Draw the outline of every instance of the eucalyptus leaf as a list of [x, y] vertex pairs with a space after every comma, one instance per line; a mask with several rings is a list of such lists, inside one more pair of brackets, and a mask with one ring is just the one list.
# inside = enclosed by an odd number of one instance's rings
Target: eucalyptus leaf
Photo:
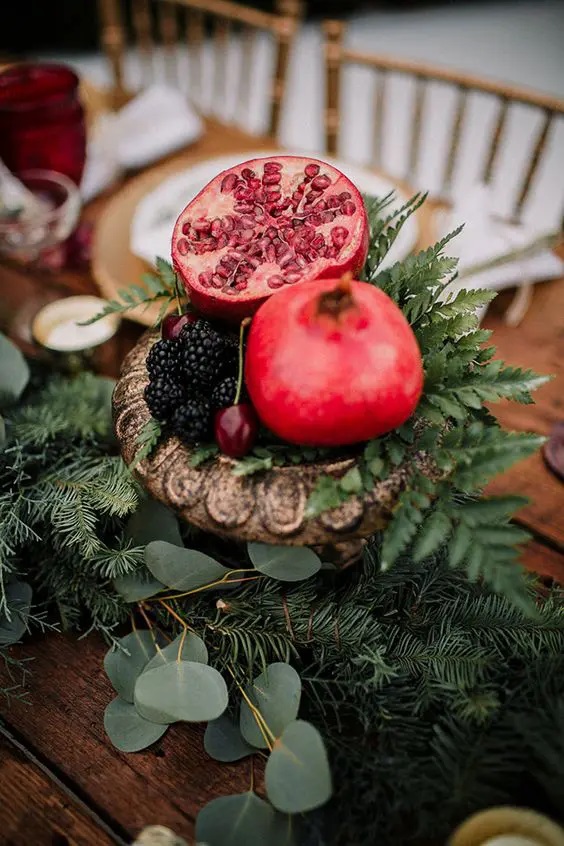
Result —
[[12, 644], [18, 641], [27, 630], [26, 619], [29, 615], [32, 597], [32, 588], [27, 582], [13, 581], [6, 585], [5, 589], [7, 610], [0, 611], [0, 647]]
[[[266, 671], [258, 676], [246, 689], [246, 694], [255, 707], [259, 710], [266, 724], [276, 739], [280, 737], [287, 725], [294, 721], [298, 713], [301, 695], [301, 680], [295, 669], [287, 663], [277, 662], [268, 666]], [[252, 712], [244, 699], [241, 703], [240, 720], [240, 728], [243, 738], [254, 747], [266, 748], [267, 744]]]
[[30, 374], [28, 365], [20, 350], [0, 332], [0, 406], [12, 404], [18, 400], [28, 383]]
[[134, 700], [138, 712], [147, 719], [159, 723], [168, 723], [177, 721], [200, 722], [216, 719], [223, 713], [228, 703], [228, 692], [224, 679], [218, 671], [202, 663], [181, 660], [164, 664], [140, 675], [136, 682]]
[[[180, 656], [180, 660], [187, 661], [192, 661], [204, 664], [208, 664], [208, 652], [204, 642], [199, 636], [191, 632], [187, 632], [183, 642]], [[157, 649], [155, 654], [144, 668], [144, 672], [148, 672], [155, 668], [178, 660], [179, 656], [179, 650], [182, 639], [182, 634], [165, 647]]]
[[164, 541], [179, 547], [184, 547], [179, 528], [178, 519], [172, 511], [161, 503], [152, 499], [145, 499], [128, 520], [125, 533], [135, 546], [145, 546], [153, 541]]
[[279, 546], [250, 542], [247, 547], [249, 556], [255, 568], [264, 574], [278, 580], [291, 582], [304, 580], [318, 572], [321, 567], [321, 561], [314, 551], [306, 547]]
[[123, 598], [127, 602], [137, 602], [149, 598], [166, 589], [166, 586], [153, 577], [143, 568], [139, 571], [123, 575], [113, 580], [113, 585], [115, 589]]
[[220, 762], [234, 762], [255, 753], [256, 749], [250, 746], [243, 738], [238, 727], [228, 715], [224, 713], [218, 718], [208, 723], [204, 736], [204, 747], [209, 756]]
[[216, 581], [228, 575], [230, 570], [208, 556], [196, 550], [182, 549], [170, 543], [162, 541], [153, 541], [145, 547], [145, 563], [154, 577], [169, 587], [179, 591], [188, 591]]
[[139, 751], [149, 746], [160, 738], [166, 731], [168, 726], [164, 724], [160, 725], [150, 722], [139, 715], [134, 706], [117, 696], [106, 708], [104, 715], [104, 728], [112, 743], [119, 750], [125, 752], [134, 752]]
[[135, 630], [118, 641], [119, 646], [108, 651], [104, 659], [104, 668], [117, 694], [126, 701], [132, 703], [134, 699], [134, 690], [136, 681], [150, 659], [155, 655], [156, 649], [153, 635], [147, 630]]
[[3, 448], [6, 442], [6, 427], [4, 419], [0, 414], [0, 450]]
[[210, 846], [295, 846], [292, 819], [276, 812], [268, 803], [249, 791], [242, 794], [220, 797], [211, 801], [199, 813], [196, 820], [196, 838]]
[[268, 798], [274, 807], [282, 812], [291, 814], [309, 811], [326, 803], [332, 795], [332, 787], [331, 776], [326, 749], [320, 733], [312, 724], [302, 720], [296, 720], [288, 725], [281, 736], [276, 742], [267, 762], [265, 772], [265, 785]]

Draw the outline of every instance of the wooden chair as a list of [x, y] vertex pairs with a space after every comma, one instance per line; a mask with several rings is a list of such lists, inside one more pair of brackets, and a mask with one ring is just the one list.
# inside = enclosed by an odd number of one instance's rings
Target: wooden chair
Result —
[[[415, 88], [409, 131], [408, 163], [404, 175], [408, 184], [415, 184], [422, 148], [426, 101], [431, 83], [443, 83], [452, 88], [456, 98], [450, 130], [450, 139], [445, 151], [440, 189], [432, 193], [436, 198], [447, 202], [452, 199], [453, 178], [459, 161], [462, 141], [472, 95], [481, 94], [493, 99], [497, 105], [497, 113], [491, 127], [484, 127], [484, 132], [490, 131], [487, 141], [487, 153], [479, 176], [485, 184], [491, 183], [496, 171], [504, 137], [512, 111], [519, 104], [531, 107], [533, 119], [541, 116], [540, 125], [531, 141], [523, 168], [515, 167], [513, 177], [516, 181], [513, 206], [508, 217], [515, 221], [519, 220], [543, 161], [551, 134], [556, 124], [564, 115], [564, 101], [524, 89], [490, 81], [456, 71], [382, 55], [373, 55], [350, 48], [344, 44], [345, 28], [341, 21], [327, 20], [324, 24], [327, 97], [325, 115], [325, 130], [327, 150], [332, 154], [337, 154], [342, 109], [340, 100], [343, 70], [346, 66], [361, 66], [372, 70], [376, 77], [373, 126], [373, 165], [379, 169], [385, 169], [382, 157], [383, 143], [387, 127], [384, 112], [387, 85], [392, 76], [411, 77]], [[564, 189], [560, 166], [560, 180]]]
[[[472, 98], [479, 95], [495, 108], [493, 120], [480, 122], [479, 128], [482, 156], [480, 160], [472, 147], [465, 152], [479, 165], [473, 176], [474, 181], [491, 186], [499, 170], [507, 202], [499, 204], [503, 207], [498, 218], [515, 224], [521, 221], [533, 188], [546, 161], [552, 136], [561, 131], [557, 139], [560, 150], [551, 150], [552, 186], [560, 188], [549, 226], [552, 231], [563, 230], [564, 182], [562, 176], [561, 159], [564, 148], [564, 101], [525, 89], [494, 82], [456, 71], [383, 55], [373, 55], [345, 46], [345, 26], [341, 21], [327, 20], [323, 23], [324, 37], [326, 89], [325, 132], [327, 152], [337, 155], [342, 124], [342, 94], [343, 72], [346, 67], [364, 67], [375, 75], [372, 124], [372, 166], [386, 173], [383, 151], [389, 125], [386, 119], [386, 93], [393, 78], [409, 79], [413, 88], [409, 115], [406, 122], [408, 138], [406, 161], [400, 178], [406, 188], [425, 190], [429, 187], [429, 173], [422, 173], [421, 163], [428, 112], [425, 107], [432, 86], [438, 84], [449, 88], [454, 99], [450, 113], [450, 125], [442, 158], [438, 163], [440, 172], [439, 186], [429, 193], [438, 205], [449, 205], [453, 200], [454, 177], [461, 162], [465, 131], [471, 123], [470, 112]], [[527, 148], [516, 163], [509, 155], [501, 162], [505, 138], [514, 112], [525, 106], [528, 113]], [[514, 326], [521, 322], [531, 301], [533, 287], [525, 281], [518, 288], [515, 298], [505, 313], [506, 322]], [[435, 240], [436, 231], [426, 215], [424, 228], [427, 239]]]
[[[276, 137], [279, 126], [291, 45], [301, 18], [301, 0], [275, 0], [276, 10], [272, 12], [261, 11], [229, 0], [129, 0], [127, 7], [122, 0], [99, 0], [101, 42], [112, 69], [114, 102], [118, 106], [131, 96], [125, 77], [125, 57], [129, 43], [133, 42], [140, 59], [143, 87], [154, 81], [154, 56], [160, 50], [164, 55], [166, 81], [173, 84], [179, 82], [179, 49], [186, 46], [191, 97], [201, 91], [204, 71], [204, 51], [208, 45], [213, 51], [213, 89], [215, 102], [222, 102], [228, 76], [227, 51], [231, 37], [240, 38], [241, 66], [238, 82], [238, 105], [244, 108], [250, 92], [252, 69], [252, 47], [255, 36], [260, 32], [270, 34], [274, 42], [275, 59], [273, 77], [270, 87], [270, 104], [267, 133]], [[195, 104], [203, 114], [207, 114], [200, 100]]]

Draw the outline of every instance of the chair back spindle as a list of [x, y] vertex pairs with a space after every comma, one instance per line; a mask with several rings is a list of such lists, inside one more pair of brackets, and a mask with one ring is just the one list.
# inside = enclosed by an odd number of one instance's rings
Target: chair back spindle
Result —
[[[393, 74], [413, 80], [413, 100], [410, 106], [408, 147], [404, 172], [406, 180], [415, 188], [428, 184], [428, 174], [420, 173], [423, 154], [424, 127], [429, 119], [430, 89], [434, 82], [452, 88], [455, 95], [453, 112], [441, 168], [437, 198], [448, 202], [452, 199], [459, 167], [462, 163], [460, 153], [465, 133], [469, 128], [470, 99], [476, 96], [495, 101], [497, 110], [485, 147], [484, 163], [479, 169], [479, 175], [486, 184], [493, 184], [509, 132], [509, 118], [515, 105], [528, 106], [537, 116], [542, 113], [541, 124], [527, 151], [525, 166], [514, 173], [515, 200], [510, 218], [515, 221], [521, 218], [548, 150], [556, 121], [564, 119], [564, 102], [556, 98], [439, 67], [382, 55], [374, 55], [350, 48], [345, 43], [345, 26], [341, 21], [327, 20], [323, 23], [326, 89], [325, 130], [326, 149], [330, 155], [339, 155], [340, 101], [345, 69], [351, 66], [369, 68], [374, 74], [373, 116], [371, 145], [372, 164], [385, 172], [384, 140], [387, 134], [387, 102], [388, 82]], [[564, 181], [559, 174], [564, 195]]]
[[[228, 0], [130, 0], [130, 17], [127, 23], [131, 30], [141, 69], [141, 84], [144, 88], [156, 79], [155, 56], [161, 58], [167, 83], [183, 88], [184, 78], [180, 64], [182, 48], [186, 48], [191, 100], [202, 110], [206, 110], [202, 95], [208, 58], [213, 62], [210, 84], [212, 103], [223, 104], [229, 80], [229, 47], [237, 41], [241, 55], [239, 79], [237, 85], [235, 114], [244, 113], [244, 100], [248, 100], [251, 92], [253, 44], [256, 33], [263, 32], [270, 34], [274, 44], [274, 72], [270, 87], [268, 134], [276, 135], [279, 128], [291, 46], [302, 15], [301, 0], [275, 0], [275, 11], [267, 12]], [[99, 0], [102, 45], [109, 59], [113, 78], [113, 92], [116, 104], [120, 104], [131, 94], [125, 82], [126, 18], [122, 0]]]

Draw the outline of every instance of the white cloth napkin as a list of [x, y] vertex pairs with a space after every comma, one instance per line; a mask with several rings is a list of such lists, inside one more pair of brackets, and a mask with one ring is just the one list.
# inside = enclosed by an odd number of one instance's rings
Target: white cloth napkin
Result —
[[203, 125], [201, 119], [193, 110], [182, 93], [177, 89], [161, 84], [155, 84], [142, 92], [116, 113], [106, 113], [98, 118], [88, 145], [86, 165], [81, 185], [83, 200], [88, 201], [110, 186], [123, 170], [140, 168], [165, 156], [180, 148], [196, 141], [202, 133]]
[[491, 188], [479, 183], [456, 199], [452, 209], [440, 215], [437, 226], [440, 238], [464, 222], [464, 228], [453, 243], [452, 252], [459, 257], [459, 278], [449, 287], [450, 291], [462, 288], [485, 288], [498, 290], [513, 286], [529, 285], [536, 282], [564, 276], [564, 262], [549, 249], [541, 247], [534, 254], [504, 262], [498, 266], [475, 273], [471, 272], [473, 267], [496, 260], [508, 254], [528, 247], [549, 234], [547, 230], [524, 224], [509, 224], [495, 218], [492, 212], [494, 207]]

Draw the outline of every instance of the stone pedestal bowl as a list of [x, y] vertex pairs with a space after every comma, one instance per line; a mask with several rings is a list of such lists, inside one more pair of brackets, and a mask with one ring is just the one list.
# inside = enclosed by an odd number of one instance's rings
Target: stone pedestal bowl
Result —
[[[151, 495], [171, 508], [184, 520], [206, 531], [239, 541], [255, 541], [277, 545], [309, 546], [318, 549], [326, 558], [342, 565], [351, 563], [359, 556], [363, 540], [387, 524], [400, 492], [405, 486], [412, 464], [401, 465], [386, 479], [376, 484], [372, 490], [350, 499], [339, 507], [313, 518], [305, 518], [306, 504], [319, 476], [327, 474], [341, 478], [354, 464], [354, 458], [331, 459], [272, 469], [241, 477], [233, 475], [234, 460], [220, 455], [195, 468], [190, 463], [192, 451], [176, 437], [171, 437], [155, 449], [151, 455], [137, 464], [133, 472], [143, 486]], [[138, 449], [137, 438], [150, 416], [142, 394], [149, 378], [144, 364], [150, 347], [158, 335], [150, 332], [145, 334], [124, 360], [119, 380], [113, 393], [113, 410], [115, 429], [124, 461], [130, 466]], [[415, 457], [416, 464], [428, 473], [425, 456]]]

